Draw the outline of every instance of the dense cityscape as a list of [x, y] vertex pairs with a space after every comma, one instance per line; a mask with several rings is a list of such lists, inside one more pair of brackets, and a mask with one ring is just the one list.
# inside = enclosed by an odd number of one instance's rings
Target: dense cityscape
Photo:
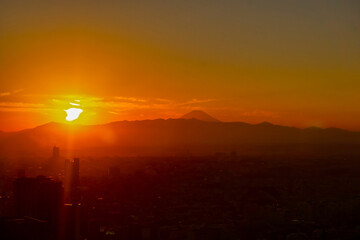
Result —
[[360, 164], [355, 156], [323, 156], [315, 157], [271, 155], [263, 156], [247, 156], [239, 155], [235, 152], [221, 152], [206, 156], [192, 156], [188, 154], [170, 157], [133, 157], [75, 158], [70, 161], [61, 157], [61, 149], [54, 147], [52, 157], [40, 160], [35, 164], [29, 164], [29, 159], [20, 159], [16, 164], [18, 168], [3, 159], [1, 177], [1, 239], [123, 239], [290, 239], [317, 239], [321, 240], [344, 239], [358, 239], [360, 235], [360, 179], [358, 175]]

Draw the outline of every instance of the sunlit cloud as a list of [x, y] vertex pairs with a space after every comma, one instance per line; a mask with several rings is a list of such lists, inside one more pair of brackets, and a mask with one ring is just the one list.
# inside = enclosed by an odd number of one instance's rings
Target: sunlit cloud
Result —
[[37, 108], [44, 107], [44, 104], [32, 103], [16, 102], [0, 102], [0, 107], [4, 107], [15, 108], [19, 107], [24, 108]]
[[0, 93], [0, 95], [1, 97], [6, 96], [12, 95], [11, 94], [11, 92], [4, 92]]
[[132, 97], [126, 97], [118, 96], [113, 98], [120, 101], [136, 102], [146, 102], [149, 101], [144, 99]]
[[22, 92], [24, 89], [17, 89], [13, 91], [3, 92], [0, 93], [0, 97], [8, 96]]
[[211, 102], [218, 101], [215, 99], [197, 99], [195, 98], [191, 100], [180, 104], [181, 105], [189, 105], [198, 104]]
[[15, 94], [19, 93], [25, 90], [23, 89], [17, 89], [15, 90], [11, 93]]
[[159, 98], [155, 98], [156, 103], [157, 102], [168, 103], [172, 103], [173, 101], [169, 99]]
[[112, 111], [109, 111], [108, 113], [116, 115], [120, 115], [120, 113]]
[[38, 111], [46, 107], [45, 106], [44, 104], [33, 103], [15, 102], [0, 102], [0, 111], [5, 112], [25, 112]]
[[177, 102], [172, 100], [159, 98], [149, 99], [141, 99], [129, 97], [116, 97], [112, 99], [104, 99], [103, 101], [99, 102], [99, 106], [105, 106], [110, 108], [121, 109], [121, 111], [132, 109], [130, 110], [139, 109], [159, 109], [168, 110], [182, 108], [188, 109], [192, 105], [200, 105], [202, 104], [217, 101], [214, 99], [196, 99], [196, 98], [183, 102]]

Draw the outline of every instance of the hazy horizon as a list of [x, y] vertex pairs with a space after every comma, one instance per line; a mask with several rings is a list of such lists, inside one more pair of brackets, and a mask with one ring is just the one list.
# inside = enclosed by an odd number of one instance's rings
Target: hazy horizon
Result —
[[[24, 130], [36, 128], [42, 126], [53, 123], [59, 124], [63, 124], [74, 127], [79, 126], [88, 126], [101, 125], [105, 125], [117, 122], [124, 122], [122, 121], [129, 122], [145, 121], [166, 120], [195, 120], [207, 122], [209, 121], [195, 118], [188, 119], [182, 118], [182, 116], [179, 117], [160, 118], [146, 119], [137, 119], [129, 120], [125, 119], [106, 122], [102, 123], [94, 124], [84, 124], [75, 122], [53, 121], [43, 123], [35, 126], [31, 126], [26, 128], [7, 131], [2, 129], [0, 129], [0, 131], [9, 133], [12, 132], [16, 132]], [[328, 129], [335, 128], [347, 131], [358, 132], [360, 132], [360, 130], [355, 130], [340, 128], [335, 127], [331, 126], [326, 127], [312, 126], [299, 127], [286, 125], [276, 124], [272, 122], [266, 121], [255, 122], [253, 123], [242, 121], [225, 121], [219, 120], [218, 123], [244, 123], [252, 125], [257, 125], [265, 123], [268, 123], [272, 125], [286, 127], [302, 129], [314, 128], [323, 129]], [[199, 110], [193, 110], [195, 111], [199, 111], [203, 112], [205, 111]], [[213, 117], [215, 116], [210, 116]]]

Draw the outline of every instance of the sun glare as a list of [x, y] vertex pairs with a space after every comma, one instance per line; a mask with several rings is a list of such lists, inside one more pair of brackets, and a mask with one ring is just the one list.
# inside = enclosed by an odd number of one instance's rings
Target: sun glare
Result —
[[78, 118], [83, 111], [82, 109], [78, 108], [70, 108], [66, 110], [63, 110], [66, 112], [67, 116], [66, 115], [66, 120], [70, 122], [75, 120], [78, 119]]

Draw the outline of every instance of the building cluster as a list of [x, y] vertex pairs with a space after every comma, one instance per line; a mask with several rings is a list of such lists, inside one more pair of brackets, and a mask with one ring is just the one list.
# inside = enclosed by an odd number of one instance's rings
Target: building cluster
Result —
[[94, 158], [81, 158], [81, 170], [79, 157], [68, 161], [60, 157], [59, 148], [54, 148], [52, 157], [39, 163], [38, 167], [46, 173], [42, 176], [27, 176], [27, 169], [2, 173], [0, 180], [1, 187], [0, 198], [0, 239], [95, 240], [131, 239], [140, 240], [246, 239], [289, 240], [294, 239], [315, 240], [360, 239], [360, 178], [358, 174], [360, 164], [357, 157], [345, 158], [336, 155], [332, 158], [304, 158], [300, 156], [244, 156], [234, 153], [217, 153], [212, 156], [138, 157], [126, 158], [114, 157]]
[[[8, 204], [9, 209], [0, 220], [0, 239], [15, 240], [66, 240], [80, 240], [80, 208], [81, 204], [80, 181], [79, 173], [80, 167], [80, 159], [75, 157], [72, 161], [68, 160], [63, 161], [60, 155], [59, 148], [54, 146], [52, 157], [43, 164], [42, 172], [45, 174], [34, 177], [26, 177], [26, 169], [19, 169], [17, 175], [13, 182], [11, 200], [11, 204]], [[55, 180], [51, 175], [62, 178], [63, 181]], [[61, 162], [65, 162], [65, 166], [61, 168]]]

